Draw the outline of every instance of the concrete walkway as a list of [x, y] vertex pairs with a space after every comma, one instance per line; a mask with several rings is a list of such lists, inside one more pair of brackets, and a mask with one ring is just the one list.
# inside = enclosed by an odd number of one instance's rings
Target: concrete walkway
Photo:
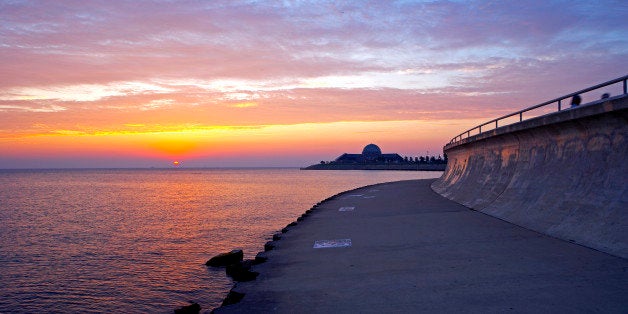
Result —
[[[246, 294], [239, 303], [217, 309], [215, 313], [389, 313], [446, 312], [497, 313], [564, 313], [585, 312], [624, 313], [628, 312], [628, 260], [537, 233], [469, 209], [442, 197], [430, 189], [431, 180], [415, 180], [378, 185], [348, 192], [323, 203], [298, 225], [290, 228], [276, 243], [275, 249], [267, 252], [268, 261], [253, 268], [260, 273], [256, 281], [238, 283], [233, 291]], [[351, 246], [338, 248], [312, 248], [317, 240], [351, 239]]]

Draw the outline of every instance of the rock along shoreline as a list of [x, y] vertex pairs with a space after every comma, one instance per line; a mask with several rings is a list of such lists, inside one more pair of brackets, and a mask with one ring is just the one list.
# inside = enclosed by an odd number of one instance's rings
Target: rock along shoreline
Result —
[[[272, 241], [269, 241], [264, 244], [264, 250], [257, 253], [254, 260], [244, 261], [238, 263], [248, 264], [248, 268], [244, 271], [249, 271], [251, 265], [255, 265], [267, 262], [268, 260], [267, 252], [275, 249], [277, 242], [281, 240], [283, 234], [284, 234], [296, 227], [306, 219], [316, 212], [319, 207], [326, 202], [333, 200], [348, 193], [351, 193], [361, 189], [368, 188], [388, 183], [390, 182], [383, 182], [359, 187], [338, 193], [316, 203], [302, 214], [294, 221], [288, 224], [279, 231], [273, 235]], [[238, 303], [245, 297], [245, 293], [237, 292], [237, 283], [254, 280], [258, 273], [252, 272], [255, 274], [251, 280], [249, 276], [244, 280], [237, 280], [238, 278], [231, 276], [235, 282], [234, 286], [230, 290], [219, 307], [213, 309], [210, 313], [216, 313], [214, 312], [226, 306]], [[208, 261], [207, 264], [214, 258], [223, 256], [227, 253], [221, 253]], [[235, 249], [228, 253], [236, 253], [237, 249]]]
[[370, 313], [394, 312], [405, 313], [511, 312], [534, 313], [538, 312], [565, 313], [595, 312], [623, 313], [627, 307], [628, 260], [535, 232], [473, 210], [443, 197], [431, 189], [432, 179], [382, 183], [342, 192], [319, 202], [273, 236], [256, 257], [257, 263], [250, 271], [259, 273], [258, 277], [247, 282], [237, 281], [221, 305], [214, 313]]

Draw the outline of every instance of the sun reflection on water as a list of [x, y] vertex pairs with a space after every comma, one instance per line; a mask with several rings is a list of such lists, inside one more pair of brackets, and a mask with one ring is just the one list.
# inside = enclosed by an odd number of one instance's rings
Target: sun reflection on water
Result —
[[0, 295], [6, 302], [0, 302], [0, 312], [22, 311], [29, 312], [167, 312], [194, 299], [207, 310], [219, 305], [232, 283], [221, 269], [207, 268], [203, 263], [212, 255], [238, 247], [245, 251], [245, 258], [251, 258], [260, 250], [268, 237], [294, 219], [317, 201], [344, 190], [372, 183], [435, 176], [441, 174], [410, 172], [317, 172], [292, 169], [180, 169], [176, 170], [74, 170], [0, 171], [0, 222], [0, 246], [3, 252], [0, 256], [0, 282], [11, 283], [0, 288]]

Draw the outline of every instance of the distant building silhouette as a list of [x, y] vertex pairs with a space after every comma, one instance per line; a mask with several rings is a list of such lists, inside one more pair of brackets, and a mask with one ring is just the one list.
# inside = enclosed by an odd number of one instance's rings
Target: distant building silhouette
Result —
[[362, 154], [356, 154], [344, 153], [332, 161], [322, 161], [318, 164], [311, 165], [300, 169], [305, 170], [402, 170], [425, 171], [445, 171], [447, 160], [446, 154], [444, 159], [440, 156], [437, 158], [433, 156], [410, 157], [406, 156], [405, 158], [396, 153], [383, 154], [380, 148], [374, 144], [369, 144], [363, 148]]
[[364, 148], [361, 154], [353, 154], [345, 153], [335, 159], [335, 163], [349, 164], [354, 163], [364, 164], [371, 163], [400, 163], [405, 161], [398, 153], [393, 153], [383, 154], [378, 146], [374, 144], [367, 144]]

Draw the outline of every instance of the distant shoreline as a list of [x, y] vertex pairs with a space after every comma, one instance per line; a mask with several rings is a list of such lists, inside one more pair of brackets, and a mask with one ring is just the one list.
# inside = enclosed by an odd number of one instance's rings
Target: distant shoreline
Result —
[[332, 163], [330, 164], [317, 164], [302, 168], [299, 169], [304, 170], [387, 170], [410, 171], [444, 171], [446, 167], [446, 164], [336, 164]]

